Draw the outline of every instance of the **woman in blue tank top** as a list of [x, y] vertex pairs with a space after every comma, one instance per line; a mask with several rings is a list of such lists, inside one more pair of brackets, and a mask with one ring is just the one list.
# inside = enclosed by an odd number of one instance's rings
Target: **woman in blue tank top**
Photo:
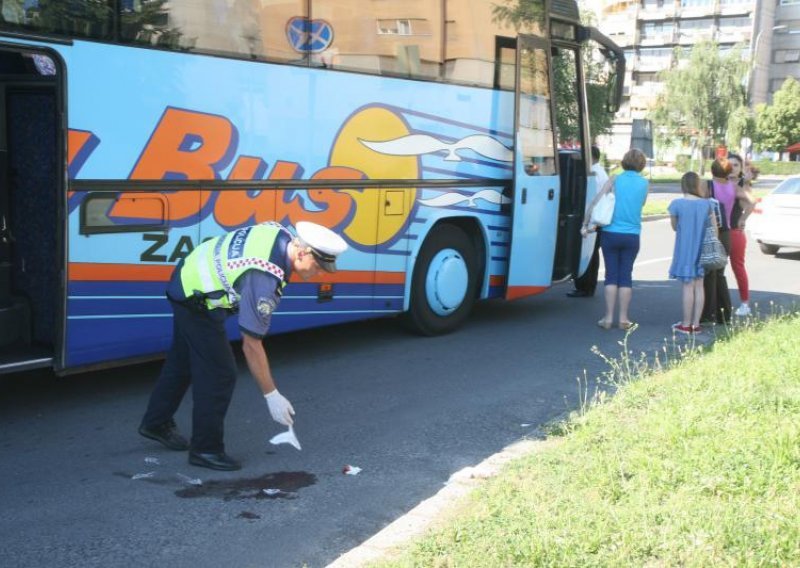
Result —
[[[639, 250], [640, 240], [642, 209], [648, 195], [648, 182], [640, 173], [646, 165], [646, 158], [641, 150], [634, 148], [626, 153], [622, 161], [623, 173], [614, 179], [615, 204], [611, 223], [604, 227], [600, 236], [605, 268], [605, 315], [596, 323], [604, 329], [610, 329], [613, 325], [615, 309], [618, 305], [618, 326], [623, 329], [629, 329], [633, 324], [629, 317], [628, 312], [632, 296], [632, 268]], [[584, 234], [591, 229], [587, 220], [591, 218], [594, 202], [588, 210], [584, 226]]]

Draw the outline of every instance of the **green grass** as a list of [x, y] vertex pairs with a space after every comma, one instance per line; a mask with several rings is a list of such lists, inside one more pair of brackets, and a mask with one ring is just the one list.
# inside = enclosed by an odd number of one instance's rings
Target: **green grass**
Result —
[[[642, 216], [644, 217], [660, 215], [667, 215], [668, 211], [667, 208], [670, 202], [669, 200], [659, 200], [653, 199], [645, 203], [642, 212]], [[753, 195], [757, 198], [761, 198], [770, 192], [767, 190], [754, 190]]]
[[667, 209], [670, 201], [664, 200], [655, 200], [646, 202], [642, 210], [642, 216], [645, 217], [660, 215], [667, 215], [668, 211]]
[[[572, 418], [565, 426], [566, 435], [559, 442], [514, 463], [472, 495], [445, 526], [380, 566], [510, 567], [519, 566], [800, 566], [800, 314], [777, 316], [768, 323], [749, 326], [706, 350], [690, 350], [666, 371], [650, 370], [639, 380], [623, 380], [614, 398], [597, 397], [591, 409]], [[641, 371], [640, 364], [627, 358], [614, 363], [617, 379]]]

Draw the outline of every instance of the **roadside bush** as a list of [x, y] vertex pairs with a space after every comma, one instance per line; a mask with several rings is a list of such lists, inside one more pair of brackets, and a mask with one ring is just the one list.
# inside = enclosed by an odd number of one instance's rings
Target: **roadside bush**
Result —
[[687, 172], [691, 166], [691, 156], [689, 155], [682, 154], [676, 156], [674, 166], [677, 171], [682, 174]]
[[789, 162], [765, 160], [759, 160], [754, 163], [759, 170], [760, 174], [769, 175], [796, 175], [800, 174], [800, 162]]

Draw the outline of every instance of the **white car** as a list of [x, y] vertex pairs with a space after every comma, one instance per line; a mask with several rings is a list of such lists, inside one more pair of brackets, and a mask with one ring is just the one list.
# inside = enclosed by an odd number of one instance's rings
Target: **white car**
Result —
[[751, 237], [757, 241], [762, 252], [766, 254], [775, 255], [781, 247], [800, 248], [800, 176], [792, 176], [783, 181], [772, 191], [758, 202], [754, 211], [748, 220], [748, 226]]

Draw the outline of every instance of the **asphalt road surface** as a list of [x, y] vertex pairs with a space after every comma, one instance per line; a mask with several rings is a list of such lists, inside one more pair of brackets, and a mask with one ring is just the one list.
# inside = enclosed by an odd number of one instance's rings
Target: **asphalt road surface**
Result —
[[[590, 349], [596, 344], [606, 355], [618, 354], [623, 331], [603, 331], [594, 324], [602, 312], [602, 298], [568, 299], [568, 283], [539, 296], [514, 302], [482, 302], [462, 329], [445, 337], [421, 338], [406, 334], [392, 318], [270, 338], [267, 344], [279, 386], [297, 410], [296, 429], [303, 451], [266, 443], [280, 429], [270, 419], [263, 399], [243, 369], [226, 423], [227, 450], [245, 463], [241, 472], [224, 473], [188, 466], [185, 453], [168, 451], [135, 432], [159, 366], [155, 363], [58, 379], [39, 371], [0, 379], [1, 476], [0, 545], [3, 566], [26, 567], [57, 566], [285, 567], [325, 565], [438, 491], [452, 473], [475, 464], [520, 438], [539, 436], [537, 426], [564, 414], [578, 403], [579, 375], [598, 376], [605, 364]], [[641, 326], [631, 335], [631, 350], [651, 352], [662, 347], [680, 313], [680, 286], [666, 279], [673, 238], [668, 220], [646, 222], [637, 266], [631, 315]], [[800, 292], [800, 251], [767, 257], [751, 242], [747, 258], [754, 299], [762, 313], [797, 302]], [[191, 412], [186, 400], [177, 417], [178, 425], [188, 434]], [[363, 469], [356, 477], [341, 473], [347, 463]], [[262, 489], [281, 489], [271, 497]]]

